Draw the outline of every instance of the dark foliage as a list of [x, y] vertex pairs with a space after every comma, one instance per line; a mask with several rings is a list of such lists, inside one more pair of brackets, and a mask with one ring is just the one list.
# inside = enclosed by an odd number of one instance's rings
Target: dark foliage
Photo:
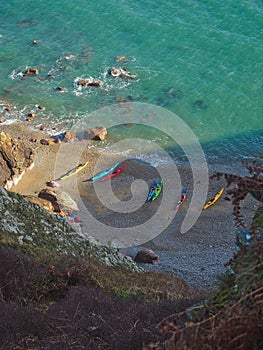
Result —
[[96, 349], [123, 349], [132, 350], [141, 349], [144, 343], [156, 340], [158, 335], [156, 325], [164, 318], [173, 312], [182, 310], [197, 300], [183, 299], [176, 301], [164, 300], [160, 302], [147, 302], [139, 301], [129, 298], [119, 298], [96, 287], [90, 277], [91, 266], [82, 260], [60, 257], [59, 263], [43, 265], [29, 260], [18, 251], [13, 248], [0, 247], [0, 349], [6, 350], [13, 349]]
[[199, 306], [192, 310], [190, 319], [185, 311], [170, 316], [161, 321], [157, 327], [160, 333], [159, 339], [144, 346], [142, 350], [181, 350], [185, 349], [204, 350], [258, 350], [263, 349], [263, 255], [263, 211], [262, 207], [263, 193], [262, 179], [263, 167], [259, 161], [262, 157], [246, 165], [251, 177], [242, 177], [226, 174], [215, 174], [219, 178], [224, 175], [229, 188], [228, 193], [231, 197], [234, 209], [234, 216], [238, 225], [244, 226], [246, 219], [241, 216], [240, 203], [249, 193], [258, 201], [259, 205], [250, 228], [252, 238], [248, 246], [243, 246], [229, 263], [230, 271], [222, 278], [221, 285], [218, 291], [206, 304]]
[[249, 176], [241, 176], [229, 174], [221, 173], [217, 173], [211, 176], [211, 178], [218, 178], [223, 177], [226, 179], [228, 188], [227, 193], [228, 197], [224, 198], [227, 200], [231, 200], [233, 205], [233, 214], [235, 219], [238, 226], [245, 226], [240, 206], [240, 202], [245, 199], [248, 194], [250, 194], [258, 201], [262, 203], [263, 201], [263, 156], [259, 156], [250, 163], [242, 162], [243, 166], [248, 170]]

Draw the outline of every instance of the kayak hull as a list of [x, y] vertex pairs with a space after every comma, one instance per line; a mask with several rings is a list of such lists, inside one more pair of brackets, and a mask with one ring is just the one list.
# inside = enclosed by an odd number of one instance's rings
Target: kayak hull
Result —
[[147, 201], [150, 201], [151, 200], [158, 185], [159, 181], [159, 180], [157, 177], [155, 181], [153, 184], [150, 189], [147, 199]]
[[108, 175], [100, 180], [100, 182], [103, 182], [113, 178], [119, 175], [126, 167], [126, 165], [123, 165], [122, 167], [114, 171], [113, 172], [113, 173]]
[[105, 170], [104, 170], [96, 175], [95, 176], [83, 181], [83, 182], [92, 181], [96, 181], [101, 179], [112, 173], [119, 164], [119, 162], [115, 164], [111, 167]]
[[163, 184], [162, 179], [158, 184], [155, 190], [151, 200], [154, 201], [158, 198], [162, 190]]
[[177, 204], [176, 209], [177, 210], [179, 210], [181, 206], [182, 206], [186, 199], [187, 195], [187, 187], [183, 189], [181, 195], [181, 197]]
[[209, 200], [207, 204], [204, 205], [203, 210], [206, 210], [207, 209], [218, 201], [218, 200], [222, 195], [224, 191], [224, 188], [220, 188], [222, 189], [213, 197]]
[[68, 172], [65, 174], [61, 176], [57, 179], [54, 181], [57, 181], [64, 180], [81, 171], [82, 170], [88, 165], [89, 161], [88, 161], [83, 164], [82, 163], [80, 164], [76, 167], [72, 169]]

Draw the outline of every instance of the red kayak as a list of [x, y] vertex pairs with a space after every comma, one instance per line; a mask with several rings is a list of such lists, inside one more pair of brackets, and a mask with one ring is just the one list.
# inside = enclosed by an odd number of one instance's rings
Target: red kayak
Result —
[[115, 177], [121, 173], [126, 167], [126, 165], [123, 165], [123, 166], [116, 170], [112, 173], [100, 180], [100, 182], [108, 180]]
[[187, 195], [187, 187], [186, 187], [184, 188], [183, 188], [180, 199], [177, 204], [176, 210], [180, 210], [179, 209], [184, 202], [185, 202]]

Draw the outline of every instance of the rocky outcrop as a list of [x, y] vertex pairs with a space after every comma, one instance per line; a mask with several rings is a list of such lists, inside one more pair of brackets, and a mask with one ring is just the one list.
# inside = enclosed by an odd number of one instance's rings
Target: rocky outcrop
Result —
[[2, 132], [0, 134], [0, 164], [1, 168], [0, 177], [0, 186], [2, 186], [6, 189], [10, 189], [14, 185], [18, 183], [27, 170], [31, 169], [34, 165], [34, 159], [33, 150], [29, 147], [26, 146], [23, 142], [16, 139], [12, 139], [9, 134]]
[[64, 211], [69, 212], [78, 212], [79, 210], [77, 203], [65, 192], [58, 189], [52, 188], [44, 188], [46, 189], [42, 189], [38, 195], [38, 197], [46, 200], [52, 203], [53, 209], [56, 212]]
[[34, 255], [61, 254], [80, 257], [87, 259], [93, 258], [109, 266], [123, 266], [134, 271], [144, 271], [131, 258], [123, 256], [117, 249], [104, 246], [98, 243], [91, 235], [93, 233], [77, 233], [73, 227], [64, 219], [56, 215], [50, 215], [47, 211], [35, 204], [28, 201], [21, 195], [7, 191], [0, 187], [0, 237], [1, 243], [13, 246], [23, 246], [23, 252], [30, 252], [30, 256]]
[[54, 214], [54, 209], [52, 203], [50, 201], [43, 198], [38, 197], [30, 195], [27, 195], [23, 197], [30, 202], [39, 206], [39, 207], [43, 207], [45, 210], [51, 214]]
[[101, 126], [96, 126], [98, 127], [92, 128], [87, 129], [84, 133], [86, 139], [91, 140], [102, 140], [106, 139], [107, 135], [107, 130], [106, 128]]

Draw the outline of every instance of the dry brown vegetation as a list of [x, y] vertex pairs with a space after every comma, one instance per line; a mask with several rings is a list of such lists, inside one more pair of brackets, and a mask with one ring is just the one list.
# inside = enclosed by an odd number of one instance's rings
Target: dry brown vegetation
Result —
[[60, 256], [54, 264], [42, 264], [29, 260], [20, 252], [14, 248], [1, 246], [0, 251], [0, 320], [0, 349], [6, 349], [129, 349], [133, 350], [142, 348], [143, 344], [157, 338], [156, 324], [173, 311], [180, 311], [206, 295], [189, 288], [186, 283], [178, 279], [168, 278], [164, 275], [157, 280], [156, 275], [131, 272], [121, 268], [117, 269], [101, 265], [93, 261], [87, 261]]

